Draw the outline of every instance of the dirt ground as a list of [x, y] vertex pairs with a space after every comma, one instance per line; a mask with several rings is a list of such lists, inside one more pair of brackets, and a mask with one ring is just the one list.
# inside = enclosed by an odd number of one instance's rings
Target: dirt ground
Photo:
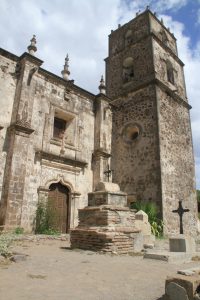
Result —
[[14, 262], [4, 265], [0, 265], [0, 300], [64, 300], [84, 300], [158, 300], [164, 293], [165, 280], [167, 276], [174, 275], [178, 269], [184, 269], [198, 264], [196, 262], [185, 264], [170, 264], [166, 262], [146, 259], [141, 256], [133, 256], [125, 255], [121, 256], [95, 253], [89, 251], [75, 250], [69, 250], [69, 241], [55, 240], [41, 240], [37, 241], [20, 241], [16, 242], [12, 250], [28, 255], [26, 261]]

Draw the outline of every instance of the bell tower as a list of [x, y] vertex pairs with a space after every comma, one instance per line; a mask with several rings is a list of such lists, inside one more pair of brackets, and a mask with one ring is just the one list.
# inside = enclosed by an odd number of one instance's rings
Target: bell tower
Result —
[[109, 55], [106, 59], [106, 76], [107, 96], [112, 99], [113, 113], [112, 138], [112, 159], [113, 181], [119, 184], [121, 189], [127, 193], [130, 201], [140, 200], [157, 202], [164, 222], [164, 230], [166, 234], [179, 232], [179, 221], [171, 211], [177, 208], [179, 201], [183, 200], [183, 206], [191, 210], [183, 217], [184, 233], [196, 234], [197, 226], [197, 208], [192, 140], [189, 111], [191, 107], [188, 103], [185, 86], [183, 67], [184, 65], [178, 56], [175, 37], [153, 13], [147, 9], [132, 20], [111, 33], [109, 37]]

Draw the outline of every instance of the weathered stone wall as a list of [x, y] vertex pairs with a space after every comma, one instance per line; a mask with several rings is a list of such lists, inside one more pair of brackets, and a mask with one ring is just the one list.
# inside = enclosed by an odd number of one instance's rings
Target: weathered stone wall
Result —
[[[95, 127], [94, 126], [93, 101], [72, 91], [67, 94], [67, 101], [65, 98], [65, 85], [54, 83], [46, 80], [45, 76], [39, 74], [35, 78], [36, 84], [33, 109], [32, 127], [37, 129], [33, 134], [29, 151], [27, 163], [26, 180], [24, 195], [24, 200], [22, 221], [22, 225], [26, 228], [34, 223], [36, 206], [38, 199], [38, 188], [41, 187], [48, 189], [51, 183], [60, 181], [65, 184], [70, 188], [72, 194], [76, 193], [81, 195], [76, 198], [71, 194], [71, 227], [74, 227], [77, 223], [78, 208], [86, 206], [87, 193], [92, 190], [92, 180], [91, 159], [94, 146], [94, 131], [90, 129]], [[72, 141], [67, 142], [67, 135], [64, 143], [53, 138], [53, 131], [54, 117], [57, 111], [59, 117], [68, 117], [68, 114], [73, 117], [73, 137]], [[54, 162], [49, 159], [44, 158], [39, 154], [43, 152], [51, 154], [76, 161], [83, 161], [87, 163], [87, 167], [82, 169], [77, 167]]]
[[[110, 98], [114, 98], [127, 93], [142, 84], [151, 79], [154, 73], [153, 60], [150, 59], [152, 55], [151, 39], [149, 35], [149, 20], [148, 15], [142, 14], [135, 19], [125, 25], [112, 33], [109, 37], [109, 56], [106, 60], [106, 78], [107, 94]], [[131, 81], [124, 82], [123, 76], [125, 59], [132, 58], [132, 63], [133, 71], [134, 75]], [[127, 32], [131, 32], [127, 42]], [[116, 49], [116, 45], [120, 44], [120, 47], [117, 46], [117, 51]]]
[[[166, 27], [150, 12], [140, 14], [140, 19], [145, 23], [144, 30], [139, 39], [134, 39], [134, 31], [138, 31], [138, 23], [133, 20], [111, 34], [109, 40], [110, 46], [109, 56], [106, 60], [107, 84], [108, 94], [113, 100], [112, 160], [113, 180], [119, 184], [122, 190], [133, 196], [127, 198], [156, 201], [163, 210], [163, 215], [166, 233], [179, 231], [178, 216], [170, 212], [178, 207], [178, 200], [184, 200], [183, 205], [191, 210], [183, 216], [186, 224], [193, 234], [196, 229], [196, 217], [197, 211], [195, 194], [194, 166], [189, 111], [189, 106], [187, 102], [183, 68], [183, 64], [177, 56], [176, 40]], [[125, 70], [130, 76], [124, 82], [124, 59], [127, 64]], [[122, 45], [118, 51], [112, 49], [117, 41]], [[129, 67], [132, 63], [134, 73], [129, 72]], [[135, 20], [139, 20], [139, 15]], [[149, 30], [145, 31], [147, 26]]]
[[[136, 199], [157, 201], [160, 205], [161, 196], [160, 191], [160, 171], [159, 162], [158, 139], [157, 116], [157, 109], [155, 89], [152, 85], [132, 93], [127, 97], [122, 97], [120, 101], [115, 101], [116, 106], [113, 111], [113, 122], [112, 145], [112, 159], [113, 181], [119, 184], [121, 189], [129, 194], [136, 195]], [[127, 124], [136, 124], [138, 127], [140, 132], [138, 137], [134, 140], [126, 140], [124, 129], [126, 128]]]
[[[7, 132], [7, 128], [9, 127], [11, 120], [12, 109], [13, 105], [14, 97], [16, 86], [16, 79], [15, 74], [16, 62], [13, 56], [9, 57], [5, 57], [0, 55], [0, 102], [1, 106], [0, 111], [1, 109], [0, 120], [0, 203], [1, 201], [1, 195], [3, 182], [5, 163], [6, 163], [7, 149], [6, 136]], [[1, 55], [1, 49], [0, 52]]]
[[189, 111], [188, 107], [184, 105], [184, 102], [180, 103], [175, 99], [167, 95], [161, 89], [157, 88], [157, 93], [159, 101], [159, 122], [161, 169], [162, 187], [163, 217], [165, 224], [165, 230], [167, 234], [168, 232], [175, 233], [179, 233], [179, 215], [171, 212], [178, 208], [178, 201], [183, 199], [183, 207], [191, 210], [183, 215], [183, 220], [184, 232], [187, 234], [192, 234], [196, 233], [197, 211], [196, 190], [195, 185], [194, 163], [190, 119]]
[[[13, 125], [10, 130], [2, 129], [1, 131], [4, 135], [1, 139], [1, 154], [4, 158], [1, 162], [2, 169], [1, 180], [5, 182], [1, 210], [2, 218], [1, 222], [5, 223], [7, 228], [22, 226], [29, 232], [34, 228], [36, 211], [38, 200], [46, 201], [48, 197], [48, 189], [51, 184], [60, 181], [70, 189], [71, 212], [70, 227], [77, 226], [78, 216], [78, 209], [87, 205], [87, 194], [93, 190], [93, 174], [92, 157], [95, 142], [94, 129], [95, 118], [94, 102], [95, 96], [40, 68], [41, 61], [27, 54], [19, 58], [15, 57], [16, 61], [11, 56], [11, 61], [6, 57], [10, 55], [6, 51], [1, 58], [2, 64], [1, 93], [3, 101], [4, 119], [0, 125], [8, 127], [11, 121]], [[62, 139], [53, 138], [54, 116], [66, 120], [67, 128]], [[111, 125], [108, 111], [104, 111], [105, 124], [101, 126], [101, 143], [106, 143], [106, 148], [110, 152], [110, 135], [105, 135]], [[18, 60], [18, 75], [13, 78], [16, 62]], [[5, 134], [8, 136], [6, 142], [8, 146], [3, 153]], [[7, 75], [4, 74], [7, 64], [10, 68]], [[8, 153], [6, 165], [5, 163], [6, 152]], [[106, 105], [103, 101], [103, 112]]]
[[176, 56], [177, 54], [177, 52], [176, 39], [172, 33], [170, 33], [169, 29], [166, 28], [154, 15], [150, 14], [149, 13], [150, 23], [150, 32], [154, 34], [158, 39], [158, 43], [160, 40], [160, 42], [164, 47], [168, 47]]
[[[187, 102], [185, 86], [184, 74], [183, 69], [183, 65], [179, 59], [174, 56], [171, 55], [171, 52], [162, 47], [157, 41], [153, 39], [153, 47], [155, 66], [155, 70], [156, 78], [160, 80], [165, 84], [173, 91], [177, 94]], [[174, 84], [168, 81], [167, 76], [167, 69], [166, 65], [168, 61], [173, 65], [174, 80]]]
[[[148, 15], [144, 14], [139, 14], [136, 18], [125, 24], [116, 30], [115, 31], [111, 31], [111, 33], [109, 37], [109, 56], [115, 55], [121, 51], [123, 51], [126, 46], [126, 39], [131, 38], [131, 43], [133, 42], [134, 43], [149, 33], [149, 20]], [[128, 34], [127, 36], [127, 32], [130, 30], [132, 31], [130, 35]], [[119, 40], [119, 36], [121, 37]]]

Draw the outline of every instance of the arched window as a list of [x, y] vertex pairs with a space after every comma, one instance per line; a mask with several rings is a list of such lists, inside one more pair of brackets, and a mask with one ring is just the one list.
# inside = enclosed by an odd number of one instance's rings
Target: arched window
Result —
[[123, 75], [122, 73], [123, 78], [123, 82], [126, 83], [132, 80], [134, 76], [134, 69], [133, 62], [133, 58], [129, 57], [125, 59], [123, 63]]
[[132, 30], [128, 30], [125, 35], [125, 46], [127, 46], [131, 44], [132, 42]]
[[167, 79], [170, 83], [174, 84], [174, 70], [171, 62], [169, 61], [166, 62], [167, 74]]

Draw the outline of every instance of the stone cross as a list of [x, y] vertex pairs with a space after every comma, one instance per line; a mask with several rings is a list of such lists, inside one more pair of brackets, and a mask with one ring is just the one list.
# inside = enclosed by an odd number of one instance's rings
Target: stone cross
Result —
[[180, 220], [180, 234], [183, 234], [183, 222], [182, 218], [184, 213], [187, 212], [191, 211], [188, 209], [184, 209], [182, 205], [182, 200], [180, 200], [179, 203], [178, 209], [176, 210], [171, 211], [174, 213], [178, 213]]
[[107, 169], [104, 173], [108, 179], [108, 183], [110, 180], [110, 179], [112, 171], [109, 166], [109, 163], [107, 166]]

